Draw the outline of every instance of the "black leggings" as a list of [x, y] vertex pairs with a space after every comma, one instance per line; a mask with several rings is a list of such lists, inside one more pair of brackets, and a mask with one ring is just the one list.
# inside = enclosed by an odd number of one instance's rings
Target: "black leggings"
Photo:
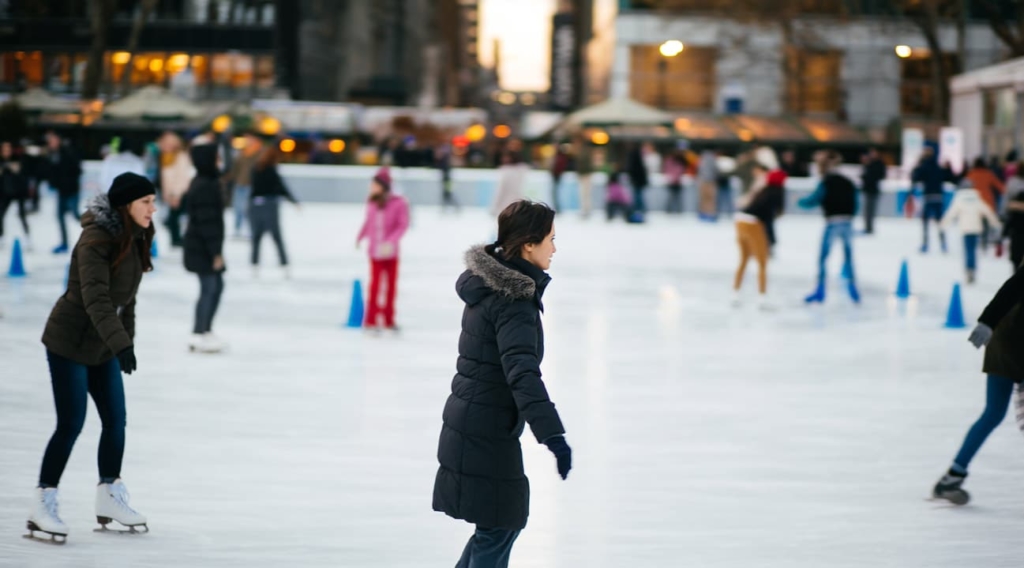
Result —
[[29, 228], [27, 220], [27, 216], [26, 199], [21, 199], [9, 197], [0, 197], [0, 237], [4, 236], [4, 218], [11, 204], [17, 201], [18, 213], [25, 236], [29, 235]]

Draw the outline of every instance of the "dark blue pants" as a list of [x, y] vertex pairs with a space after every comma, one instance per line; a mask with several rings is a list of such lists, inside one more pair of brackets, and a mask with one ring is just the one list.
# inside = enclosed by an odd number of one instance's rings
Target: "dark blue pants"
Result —
[[477, 526], [475, 533], [471, 536], [458, 563], [455, 568], [507, 568], [508, 566], [511, 549], [520, 532], [519, 530], [490, 529]]
[[826, 269], [827, 259], [835, 239], [841, 239], [844, 253], [844, 267], [843, 272], [851, 281], [855, 281], [855, 276], [853, 264], [852, 245], [853, 231], [851, 219], [842, 221], [828, 221], [825, 227], [819, 257], [818, 286], [823, 287], [826, 280]]
[[88, 395], [92, 396], [102, 423], [98, 454], [99, 477], [101, 482], [110, 482], [120, 477], [125, 441], [126, 409], [121, 370], [116, 358], [95, 366], [82, 365], [47, 351], [53, 393], [57, 416], [57, 425], [44, 454], [39, 481], [40, 487], [57, 487], [85, 419]]
[[[923, 229], [923, 239], [922, 250], [928, 250], [929, 240], [928, 228], [930, 220], [941, 221], [944, 211], [944, 204], [941, 200], [935, 201], [930, 200], [926, 195], [922, 211]], [[939, 232], [940, 243], [943, 251], [946, 251], [946, 245], [945, 234], [940, 227]]]
[[193, 333], [198, 334], [206, 333], [211, 331], [213, 320], [218, 308], [224, 287], [223, 273], [202, 274], [198, 275], [200, 283], [200, 297], [195, 308], [195, 320]]
[[78, 211], [79, 203], [79, 197], [77, 194], [68, 196], [58, 195], [58, 203], [57, 212], [59, 225], [61, 233], [61, 242], [62, 246], [67, 247], [68, 243], [67, 229], [65, 223], [65, 216], [70, 213], [76, 220], [80, 220], [80, 215]]
[[1014, 382], [1009, 379], [995, 375], [988, 375], [987, 382], [986, 406], [982, 414], [969, 431], [954, 461], [954, 469], [958, 469], [965, 474], [972, 459], [990, 434], [1002, 421], [1008, 408], [1014, 388]]
[[963, 235], [965, 255], [965, 265], [966, 269], [972, 271], [976, 270], [977, 264], [977, 251], [979, 240], [979, 235], [967, 234]]

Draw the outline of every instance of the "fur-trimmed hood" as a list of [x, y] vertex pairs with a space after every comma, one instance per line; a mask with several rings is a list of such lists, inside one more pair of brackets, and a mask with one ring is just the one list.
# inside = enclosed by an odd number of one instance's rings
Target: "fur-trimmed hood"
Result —
[[496, 294], [512, 300], [527, 300], [535, 298], [539, 301], [550, 279], [549, 275], [522, 260], [523, 267], [519, 267], [500, 261], [487, 251], [487, 247], [479, 245], [469, 249], [464, 256], [467, 269], [459, 279], [456, 285], [456, 289], [460, 297], [468, 304], [472, 305], [479, 302], [489, 295]]
[[119, 237], [124, 229], [120, 215], [112, 207], [106, 194], [100, 194], [90, 200], [82, 217], [81, 222], [83, 229], [91, 225], [95, 225], [102, 228], [115, 237]]

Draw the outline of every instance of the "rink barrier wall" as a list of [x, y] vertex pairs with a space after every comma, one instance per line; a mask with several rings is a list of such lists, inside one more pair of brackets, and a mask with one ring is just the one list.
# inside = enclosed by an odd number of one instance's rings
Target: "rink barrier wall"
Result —
[[[282, 164], [279, 168], [284, 179], [299, 201], [310, 203], [365, 203], [369, 182], [379, 168], [375, 166], [339, 166], [292, 164]], [[441, 205], [441, 175], [439, 170], [424, 168], [392, 168], [393, 187], [414, 205]], [[452, 191], [462, 206], [489, 208], [497, 188], [498, 172], [493, 169], [452, 169]], [[889, 217], [900, 216], [909, 185], [906, 181], [884, 180], [878, 207], [878, 216]], [[818, 182], [817, 178], [788, 178], [786, 185], [786, 214], [820, 214], [818, 210], [805, 211], [796, 206], [797, 201], [812, 192]], [[525, 195], [531, 199], [551, 203], [552, 177], [547, 170], [531, 170], [526, 177]], [[576, 173], [567, 173], [562, 176], [559, 195], [562, 210], [575, 211], [581, 209]], [[650, 210], [664, 210], [668, 197], [663, 176], [657, 174], [645, 195]], [[100, 161], [84, 161], [83, 166], [83, 187], [87, 193], [99, 193]], [[596, 172], [593, 177], [592, 205], [595, 210], [603, 210], [607, 175]], [[685, 184], [683, 196], [685, 211], [692, 212], [697, 208], [697, 192], [691, 179]], [[738, 195], [738, 184], [734, 184], [734, 195]]]

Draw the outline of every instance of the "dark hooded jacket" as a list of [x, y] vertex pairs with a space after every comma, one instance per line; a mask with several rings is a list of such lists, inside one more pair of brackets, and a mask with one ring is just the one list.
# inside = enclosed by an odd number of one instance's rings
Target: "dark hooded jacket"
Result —
[[217, 147], [214, 143], [191, 147], [190, 156], [197, 173], [191, 184], [184, 200], [189, 221], [183, 242], [183, 259], [186, 270], [200, 274], [210, 274], [215, 272], [213, 268], [214, 258], [222, 254], [225, 231], [223, 213], [224, 209], [219, 172], [216, 165]]
[[550, 279], [547, 274], [524, 260], [503, 261], [495, 257], [490, 249], [481, 246], [470, 249], [465, 256], [467, 269], [456, 282], [456, 291], [465, 304], [456, 373], [444, 410], [438, 450], [439, 468], [434, 485], [433, 508], [452, 517], [490, 528], [517, 530], [525, 527], [529, 512], [529, 483], [525, 475], [519, 438], [527, 422], [538, 442], [564, 433], [563, 426], [541, 378], [540, 365], [544, 352], [543, 331], [539, 314], [543, 311], [542, 296]]
[[[143, 273], [142, 255], [146, 249], [144, 230], [138, 227], [125, 228], [117, 211], [113, 210], [106, 195], [100, 195], [91, 202], [81, 220], [83, 231], [73, 251], [65, 293], [59, 298], [48, 319], [42, 341], [49, 351], [83, 365], [97, 365], [105, 362], [133, 344], [135, 328], [135, 313], [136, 295]], [[112, 268], [117, 252], [116, 238], [126, 230], [135, 230], [133, 248], [116, 268]]]
[[993, 329], [994, 333], [984, 355], [983, 372], [1004, 377], [1018, 383], [1024, 382], [1024, 317], [1021, 313], [1021, 304], [1024, 299], [1024, 269], [1018, 267], [1017, 272], [999, 289], [978, 320]]

